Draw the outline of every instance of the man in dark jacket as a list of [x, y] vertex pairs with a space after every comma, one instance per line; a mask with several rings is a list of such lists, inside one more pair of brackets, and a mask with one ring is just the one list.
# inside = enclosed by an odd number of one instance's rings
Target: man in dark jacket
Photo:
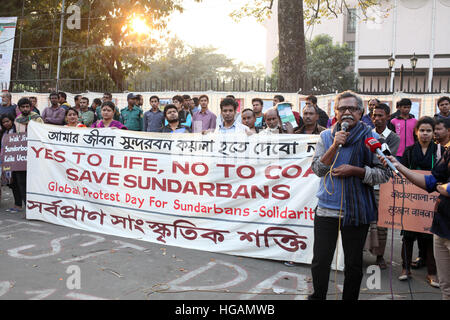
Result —
[[316, 97], [313, 95], [309, 95], [306, 99], [306, 106], [312, 106], [316, 107], [319, 113], [319, 117], [318, 124], [321, 126], [326, 128], [327, 127], [327, 123], [329, 118], [326, 112], [319, 107], [317, 105], [317, 97]]

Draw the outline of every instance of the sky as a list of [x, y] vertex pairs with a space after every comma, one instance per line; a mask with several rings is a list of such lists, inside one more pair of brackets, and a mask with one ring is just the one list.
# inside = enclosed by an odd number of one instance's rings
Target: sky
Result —
[[183, 6], [186, 8], [182, 14], [178, 13], [173, 14], [168, 23], [168, 29], [171, 31], [172, 35], [176, 35], [190, 45], [196, 47], [208, 46], [210, 45], [218, 49], [217, 53], [222, 53], [232, 58], [250, 65], [260, 64], [265, 65], [266, 47], [266, 30], [263, 25], [257, 22], [256, 19], [246, 18], [237, 23], [229, 15], [233, 10], [239, 8], [246, 3], [246, 0], [203, 0], [202, 3], [196, 3], [192, 0], [183, 0]]

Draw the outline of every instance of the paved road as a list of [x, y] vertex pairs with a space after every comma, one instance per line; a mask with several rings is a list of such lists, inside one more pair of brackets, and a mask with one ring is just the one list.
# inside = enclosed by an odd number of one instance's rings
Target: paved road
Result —
[[[281, 300], [304, 299], [311, 290], [310, 265], [299, 265], [288, 267], [278, 261], [248, 258], [185, 249], [84, 231], [37, 221], [25, 220], [25, 213], [10, 213], [5, 210], [12, 205], [12, 196], [9, 188], [3, 187], [0, 208], [0, 300], [53, 299], [70, 300], [74, 299], [149, 300]], [[374, 282], [373, 272], [364, 276], [360, 299], [391, 299], [389, 269], [381, 271], [380, 289], [368, 289]], [[426, 269], [415, 270], [410, 284], [414, 300], [441, 300], [440, 290], [431, 287], [425, 282]], [[392, 287], [395, 300], [411, 300], [408, 283], [396, 280], [400, 270], [400, 235], [395, 231]], [[335, 276], [338, 290], [342, 288], [343, 274], [332, 272], [330, 279], [329, 299], [336, 299], [335, 288]], [[374, 262], [374, 257], [365, 252], [364, 267], [365, 272]], [[390, 244], [388, 244], [385, 257], [390, 259]]]

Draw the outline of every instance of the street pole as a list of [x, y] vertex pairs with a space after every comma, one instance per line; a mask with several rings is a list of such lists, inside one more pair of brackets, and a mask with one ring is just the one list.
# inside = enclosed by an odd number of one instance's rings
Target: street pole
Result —
[[64, 22], [65, 2], [65, 0], [62, 0], [61, 22], [60, 27], [59, 47], [58, 52], [57, 75], [56, 84], [56, 89], [57, 93], [59, 91], [60, 71], [61, 64], [62, 46], [63, 34]]

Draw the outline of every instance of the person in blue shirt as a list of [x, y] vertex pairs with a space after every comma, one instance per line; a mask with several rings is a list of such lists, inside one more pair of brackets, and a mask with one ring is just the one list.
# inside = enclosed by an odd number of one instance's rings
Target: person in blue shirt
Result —
[[361, 118], [361, 121], [367, 125], [373, 128], [375, 128], [375, 126], [372, 120], [373, 110], [374, 112], [375, 107], [379, 105], [380, 103], [380, 101], [379, 100], [374, 98], [374, 99], [369, 100], [368, 105], [369, 112]]

